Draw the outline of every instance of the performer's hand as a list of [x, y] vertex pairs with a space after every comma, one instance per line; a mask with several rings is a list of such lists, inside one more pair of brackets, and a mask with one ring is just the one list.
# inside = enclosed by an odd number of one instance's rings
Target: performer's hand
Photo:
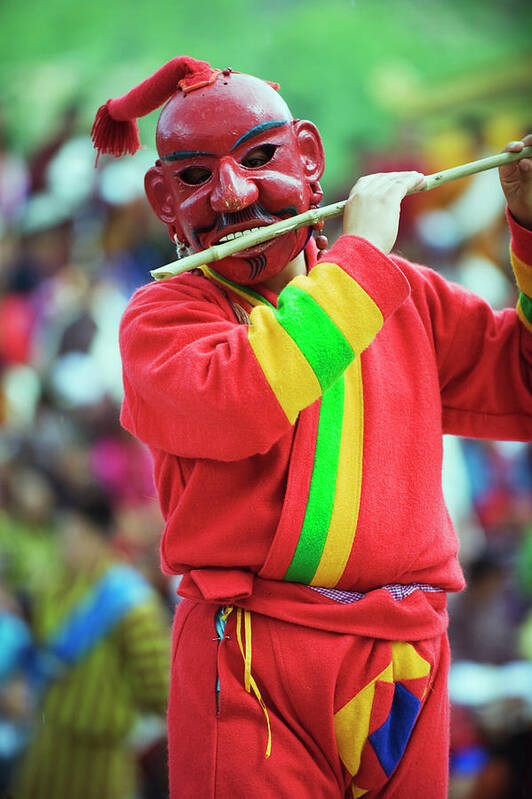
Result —
[[373, 174], [360, 178], [351, 191], [343, 215], [343, 234], [356, 235], [365, 238], [385, 253], [389, 253], [395, 242], [398, 230], [401, 201], [410, 190], [422, 188], [425, 180], [421, 172], [394, 172]]
[[[519, 224], [532, 230], [532, 158], [524, 158], [520, 160], [504, 166], [499, 169], [499, 174], [502, 188], [510, 211]], [[522, 150], [524, 146], [532, 146], [532, 134], [529, 134], [519, 141], [513, 141], [506, 145], [503, 151], [517, 152]]]

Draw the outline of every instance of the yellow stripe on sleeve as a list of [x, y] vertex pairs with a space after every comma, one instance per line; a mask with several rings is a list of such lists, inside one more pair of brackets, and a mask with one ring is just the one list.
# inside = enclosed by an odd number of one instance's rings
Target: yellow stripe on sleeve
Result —
[[333, 321], [352, 347], [355, 352], [360, 353], [369, 345], [383, 324], [383, 317], [379, 308], [363, 288], [336, 264], [324, 262], [314, 267], [307, 276], [298, 276], [290, 283], [305, 291], [317, 302]]
[[271, 308], [259, 306], [253, 309], [251, 315], [251, 323], [248, 329], [248, 340], [270, 386], [274, 392], [289, 421], [293, 425], [302, 408], [306, 407], [323, 394], [320, 384], [312, 368], [293, 340], [278, 322]]
[[362, 477], [363, 433], [364, 415], [361, 360], [359, 355], [345, 372], [345, 393], [343, 423], [334, 504], [327, 536], [320, 562], [311, 583], [316, 586], [327, 587], [335, 587], [343, 573], [353, 546], [360, 504]]
[[512, 249], [510, 253], [512, 265], [517, 284], [520, 290], [529, 297], [532, 298], [532, 266], [523, 261], [515, 255]]

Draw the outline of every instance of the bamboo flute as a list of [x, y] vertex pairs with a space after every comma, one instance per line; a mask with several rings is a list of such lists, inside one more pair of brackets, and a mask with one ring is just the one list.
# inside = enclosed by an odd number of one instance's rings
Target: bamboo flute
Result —
[[[155, 280], [164, 280], [201, 266], [245, 250], [300, 227], [309, 226], [332, 217], [341, 215], [348, 200], [344, 200], [333, 204], [310, 210], [287, 219], [267, 225], [251, 233], [246, 233], [230, 241], [216, 245], [153, 270], [150, 273]], [[426, 183], [423, 188], [412, 190], [409, 194], [427, 191], [452, 181], [494, 168], [528, 157], [532, 157], [532, 146], [528, 146], [517, 152], [504, 152], [425, 176]]]

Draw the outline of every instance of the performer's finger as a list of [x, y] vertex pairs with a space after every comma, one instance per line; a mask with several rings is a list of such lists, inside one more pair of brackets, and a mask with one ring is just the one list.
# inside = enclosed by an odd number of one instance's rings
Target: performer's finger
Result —
[[415, 171], [390, 173], [390, 183], [391, 187], [395, 187], [397, 191], [404, 195], [412, 191], [419, 190], [424, 187], [427, 178], [422, 173]]
[[[532, 158], [522, 158], [518, 163], [520, 171], [527, 174], [527, 178], [532, 175]], [[522, 141], [524, 146], [532, 146], [532, 133], [523, 137]]]
[[415, 171], [396, 171], [392, 172], [375, 173], [361, 177], [356, 183], [354, 189], [357, 185], [361, 188], [370, 188], [376, 190], [384, 189], [391, 191], [395, 189], [400, 190], [410, 191], [416, 188], [422, 188], [426, 179], [422, 173]]
[[503, 152], [520, 152], [525, 145], [523, 140], [514, 140], [507, 143], [505, 147], [503, 148]]
[[[515, 181], [520, 181], [524, 177], [528, 178], [532, 173], [532, 159], [528, 158], [524, 158], [517, 161], [510, 163], [499, 168], [500, 180], [508, 184]], [[532, 134], [527, 134], [521, 139], [508, 142], [502, 152], [520, 152], [526, 146], [532, 145]]]

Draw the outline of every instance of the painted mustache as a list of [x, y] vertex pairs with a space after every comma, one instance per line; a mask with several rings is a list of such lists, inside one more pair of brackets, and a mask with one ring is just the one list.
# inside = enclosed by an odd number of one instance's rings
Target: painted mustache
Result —
[[240, 211], [217, 214], [212, 224], [208, 226], [193, 228], [193, 235], [197, 246], [201, 248], [199, 236], [205, 233], [211, 233], [214, 229], [218, 233], [228, 227], [245, 224], [252, 221], [268, 224], [297, 214], [297, 209], [293, 206], [288, 206], [278, 211], [272, 212], [267, 211], [260, 203], [256, 202]]
[[216, 225], [218, 232], [229, 226], [244, 224], [250, 221], [258, 221], [268, 223], [272, 223], [276, 218], [258, 203], [254, 204], [240, 211], [236, 212], [223, 213], [217, 216]]
[[[193, 233], [197, 246], [201, 248], [199, 236], [205, 233], [209, 233], [215, 230], [217, 234], [229, 227], [244, 225], [250, 222], [262, 222], [269, 224], [297, 214], [297, 209], [293, 206], [288, 206], [273, 213], [265, 209], [261, 204], [257, 202], [239, 211], [217, 214], [212, 224], [208, 226], [193, 228]], [[252, 257], [244, 258], [249, 267], [249, 279], [254, 280], [265, 269], [267, 262], [267, 258], [264, 252]]]

